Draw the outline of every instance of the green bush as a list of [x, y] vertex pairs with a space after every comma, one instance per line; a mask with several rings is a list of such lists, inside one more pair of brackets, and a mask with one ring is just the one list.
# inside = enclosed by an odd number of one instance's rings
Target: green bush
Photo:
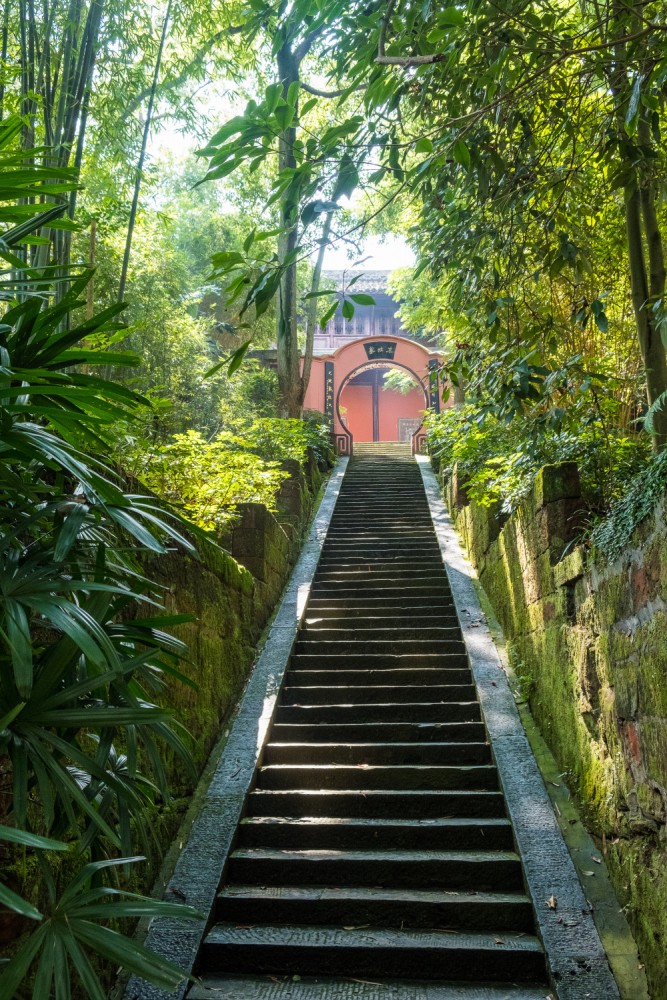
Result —
[[309, 447], [313, 450], [318, 461], [328, 458], [331, 447], [329, 425], [311, 420], [306, 420], [263, 417], [253, 421], [249, 428], [245, 433], [245, 437], [249, 444], [258, 455], [267, 460], [274, 459], [281, 461], [292, 459], [305, 464]]
[[426, 423], [429, 450], [439, 463], [446, 475], [457, 466], [471, 500], [483, 506], [499, 505], [501, 513], [510, 514], [528, 493], [539, 469], [545, 465], [575, 460], [579, 468], [584, 493], [592, 510], [604, 509], [619, 496], [631, 477], [644, 467], [650, 456], [650, 442], [646, 435], [631, 435], [612, 424], [601, 425], [597, 420], [580, 420], [577, 412], [572, 413], [566, 427], [555, 429], [527, 417], [516, 416], [510, 421], [502, 421], [489, 412], [481, 416], [477, 407], [468, 405], [427, 416]]
[[5, 190], [0, 205], [0, 251], [11, 267], [0, 274], [0, 298], [6, 306], [0, 320], [0, 757], [4, 774], [0, 834], [3, 861], [20, 861], [33, 878], [23, 880], [16, 864], [17, 886], [0, 883], [0, 904], [26, 920], [30, 928], [13, 946], [13, 957], [0, 962], [0, 997], [71, 998], [77, 979], [86, 996], [99, 1000], [106, 995], [96, 969], [103, 959], [114, 972], [119, 965], [170, 990], [185, 977], [181, 970], [117, 931], [118, 922], [141, 915], [194, 916], [193, 910], [126, 892], [129, 866], [152, 845], [151, 822], [159, 802], [170, 798], [161, 753], [166, 745], [192, 771], [182, 729], [164, 704], [165, 676], [181, 677], [176, 665], [184, 647], [165, 630], [180, 618], [160, 616], [131, 621], [127, 610], [139, 599], [160, 609], [152, 584], [139, 572], [137, 554], [142, 551], [164, 552], [174, 542], [188, 546], [176, 517], [149, 497], [132, 495], [95, 454], [109, 452], [111, 424], [122, 416], [129, 424], [145, 402], [130, 390], [99, 375], [97, 370], [137, 362], [132, 356], [88, 349], [90, 336], [113, 339], [118, 305], [82, 322], [88, 280], [54, 268], [26, 268], [12, 250], [68, 207], [36, 199], [34, 185], [42, 185], [49, 200], [73, 185], [73, 174], [27, 161], [20, 140], [27, 120], [16, 116], [0, 124], [0, 166]]
[[191, 430], [183, 434], [176, 434], [164, 444], [158, 445], [139, 440], [133, 469], [144, 484], [179, 510], [181, 514], [194, 524], [207, 531], [219, 532], [228, 525], [238, 504], [244, 502], [261, 502], [270, 510], [275, 510], [275, 497], [281, 483], [289, 475], [279, 467], [279, 462], [266, 460], [249, 449], [253, 443], [229, 434], [222, 434], [207, 442], [199, 432]]
[[609, 559], [615, 559], [620, 555], [629, 543], [635, 529], [652, 511], [667, 489], [667, 451], [659, 454], [636, 476], [627, 484], [624, 493], [612, 506], [608, 515], [595, 526], [589, 536], [591, 544]]

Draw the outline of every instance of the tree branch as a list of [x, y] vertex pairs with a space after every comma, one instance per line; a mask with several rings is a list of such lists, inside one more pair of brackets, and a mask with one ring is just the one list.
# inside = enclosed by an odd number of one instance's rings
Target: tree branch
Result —
[[311, 295], [306, 313], [306, 340], [304, 354], [304, 359], [300, 390], [300, 401], [303, 405], [311, 374], [314, 340], [317, 325], [318, 297], [325, 254], [329, 241], [333, 212], [329, 212], [326, 216], [320, 241], [320, 246], [314, 267], [311, 283]]
[[376, 62], [385, 56], [385, 50], [387, 30], [397, 2], [397, 0], [389, 0], [388, 7], [385, 16], [382, 20], [378, 41], [378, 55]]
[[[324, 91], [309, 85], [301, 81], [301, 87], [302, 89], [313, 96], [325, 98], [329, 99], [339, 97], [347, 92], [347, 88], [343, 88], [333, 91]], [[364, 88], [355, 88], [359, 90]]]
[[322, 23], [320, 26], [310, 31], [299, 45], [294, 51], [294, 57], [299, 65], [307, 55], [315, 42], [325, 30], [326, 24]]
[[442, 53], [436, 53], [428, 55], [422, 55], [402, 57], [403, 56], [377, 56], [374, 61], [377, 65], [392, 65], [406, 68], [420, 66], [429, 65], [443, 61], [446, 56]]

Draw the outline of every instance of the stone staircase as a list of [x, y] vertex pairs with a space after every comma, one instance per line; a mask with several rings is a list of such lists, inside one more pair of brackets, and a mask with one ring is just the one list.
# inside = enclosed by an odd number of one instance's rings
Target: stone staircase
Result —
[[549, 994], [545, 960], [479, 706], [417, 464], [408, 454], [368, 452], [351, 460], [327, 536], [272, 727], [219, 892], [214, 921], [204, 941], [197, 972], [203, 982], [190, 990], [189, 998], [332, 998], [357, 996], [448, 1000], [456, 998], [542, 1000]]

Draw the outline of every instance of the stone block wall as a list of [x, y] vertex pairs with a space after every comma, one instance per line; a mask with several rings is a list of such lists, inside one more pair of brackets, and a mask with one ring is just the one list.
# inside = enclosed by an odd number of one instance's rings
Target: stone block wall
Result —
[[[279, 599], [301, 545], [323, 475], [316, 462], [309, 460], [304, 472], [298, 463], [288, 463], [289, 478], [282, 483], [276, 515], [257, 503], [240, 504], [234, 522], [217, 545], [196, 539], [197, 558], [177, 550], [145, 560], [146, 574], [164, 589], [163, 602], [168, 612], [193, 614], [194, 621], [174, 627], [173, 632], [188, 645], [189, 659], [178, 668], [195, 682], [195, 689], [169, 679], [169, 699], [181, 721], [193, 736], [192, 745], [197, 767], [201, 769], [221, 731], [223, 720], [238, 700], [255, 657], [257, 642]], [[180, 773], [177, 761], [167, 762], [176, 794], [188, 793], [188, 778]]]
[[493, 510], [470, 503], [456, 476], [443, 484], [450, 511], [506, 636], [510, 655], [535, 717], [604, 852], [617, 891], [627, 910], [648, 974], [654, 1000], [667, 999], [667, 523], [664, 500], [637, 529], [626, 551], [613, 563], [574, 544], [580, 533], [584, 508], [576, 466], [570, 463], [542, 469], [531, 493], [512, 516], [502, 524]]

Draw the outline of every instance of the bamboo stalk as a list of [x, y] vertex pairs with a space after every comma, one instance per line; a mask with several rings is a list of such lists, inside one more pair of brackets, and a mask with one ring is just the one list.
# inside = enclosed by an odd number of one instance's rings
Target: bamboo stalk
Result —
[[118, 294], [118, 302], [122, 302], [124, 297], [134, 229], [135, 225], [145, 158], [162, 58], [171, 12], [172, 0], [168, 0], [155, 64], [145, 122], [140, 153], [138, 162], [124, 254], [121, 271]]

